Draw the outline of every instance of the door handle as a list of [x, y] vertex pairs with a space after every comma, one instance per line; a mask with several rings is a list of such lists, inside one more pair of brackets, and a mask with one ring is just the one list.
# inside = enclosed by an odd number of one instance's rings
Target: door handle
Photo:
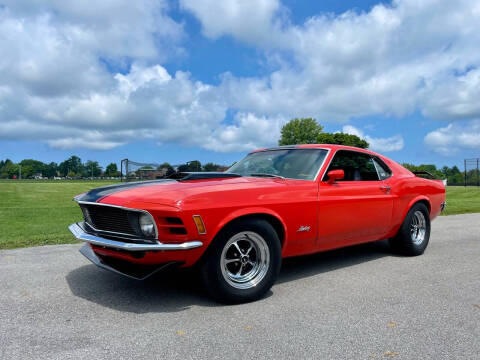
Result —
[[389, 194], [391, 189], [391, 187], [387, 185], [384, 185], [380, 186], [380, 189], [386, 193]]

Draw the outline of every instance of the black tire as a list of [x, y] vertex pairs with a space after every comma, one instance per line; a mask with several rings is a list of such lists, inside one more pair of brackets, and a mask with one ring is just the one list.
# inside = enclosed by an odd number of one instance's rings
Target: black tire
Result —
[[[417, 256], [423, 254], [429, 242], [431, 225], [430, 227], [430, 221], [429, 212], [424, 203], [415, 203], [407, 214], [401, 227], [395, 237], [389, 240], [389, 242], [394, 251], [403, 255], [410, 256]], [[421, 233], [421, 228], [424, 228], [423, 239], [419, 236], [415, 236]], [[423, 226], [417, 225], [422, 223], [422, 218], [424, 222]]]
[[[220, 232], [214, 240], [200, 266], [201, 277], [208, 292], [212, 297], [221, 302], [230, 304], [254, 301], [262, 297], [273, 285], [279, 273], [281, 265], [281, 246], [278, 235], [274, 229], [266, 220], [252, 218], [238, 221], [228, 226]], [[239, 282], [243, 280], [241, 271], [245, 272], [243, 277], [248, 278], [247, 274], [256, 275], [248, 282]], [[240, 270], [240, 278], [233, 278], [239, 274], [233, 274]], [[247, 251], [248, 263], [244, 261]], [[257, 268], [253, 265], [258, 263]], [[239, 246], [241, 251], [237, 252]], [[268, 265], [266, 259], [268, 256]]]

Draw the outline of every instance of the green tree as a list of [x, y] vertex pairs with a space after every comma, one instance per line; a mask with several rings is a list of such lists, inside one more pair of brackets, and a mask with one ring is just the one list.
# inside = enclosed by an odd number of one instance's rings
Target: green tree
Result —
[[13, 161], [7, 160], [2, 170], [1, 178], [11, 178], [18, 177], [19, 173], [19, 165], [12, 162]]
[[116, 163], [111, 163], [107, 165], [105, 171], [105, 175], [110, 177], [114, 176], [118, 176], [118, 168]]
[[57, 172], [58, 166], [55, 162], [50, 162], [49, 164], [45, 165], [44, 176], [50, 178], [57, 176]]
[[344, 133], [338, 132], [340, 133], [320, 133], [316, 139], [316, 143], [321, 144], [337, 144], [356, 147], [361, 148], [368, 148], [369, 144], [368, 142], [355, 135]]
[[224, 168], [221, 165], [210, 162], [203, 165], [203, 171], [208, 172], [215, 172], [220, 170], [218, 169]]
[[277, 144], [282, 145], [308, 144], [315, 143], [318, 136], [322, 131], [323, 127], [317, 123], [316, 119], [310, 118], [294, 118], [282, 127], [281, 132], [281, 137]]
[[32, 178], [36, 173], [33, 171], [33, 167], [30, 165], [25, 165], [23, 166], [19, 163], [18, 165], [20, 169], [22, 179]]
[[18, 164], [22, 166], [22, 177], [25, 178], [30, 178], [37, 174], [41, 174], [43, 176], [46, 166], [47, 165], [42, 162], [37, 160], [29, 159], [24, 159]]
[[323, 127], [319, 125], [315, 119], [311, 118], [296, 118], [291, 120], [281, 128], [281, 137], [279, 141], [279, 145], [310, 144], [316, 143], [319, 144], [337, 144], [357, 147], [362, 148], [368, 148], [368, 142], [355, 135], [343, 133], [329, 133], [323, 132]]
[[88, 160], [84, 165], [83, 168], [82, 175], [85, 177], [89, 177], [94, 176], [92, 177], [97, 177], [101, 176], [102, 172], [102, 170], [97, 161]]
[[70, 173], [74, 174], [74, 176], [83, 174], [83, 165], [80, 158], [76, 156], [71, 156], [70, 158], [59, 164], [59, 169], [60, 173], [64, 176], [66, 176]]
[[167, 176], [167, 177], [175, 172], [174, 168], [173, 167], [170, 163], [166, 162], [163, 163], [157, 167], [157, 170], [167, 169], [165, 171], [165, 176]]
[[161, 164], [157, 167], [157, 170], [160, 170], [165, 168], [166, 169], [173, 169], [173, 167], [170, 163], [166, 162], [165, 162]]
[[[424, 171], [428, 172], [438, 179], [444, 179], [445, 175], [442, 170], [438, 170], [434, 164], [425, 164], [415, 165], [407, 163], [403, 163], [402, 166], [413, 172], [416, 171]], [[448, 169], [447, 172], [448, 174]]]
[[5, 172], [5, 168], [8, 163], [12, 161], [8, 159], [7, 158], [4, 162], [3, 159], [0, 163], [0, 178], [4, 178], [7, 177]]
[[202, 166], [200, 161], [196, 160], [195, 160], [188, 162], [179, 166], [178, 169], [179, 172], [198, 172], [202, 170]]

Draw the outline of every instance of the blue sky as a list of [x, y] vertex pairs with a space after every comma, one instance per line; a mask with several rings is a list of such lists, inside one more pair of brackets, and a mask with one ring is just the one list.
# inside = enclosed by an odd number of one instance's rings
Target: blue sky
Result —
[[470, 1], [428, 1], [400, 0], [382, 3], [374, 1], [227, 0], [220, 2], [209, 0], [107, 1], [100, 4], [89, 0], [74, 5], [53, 0], [33, 4], [28, 1], [0, 0], [0, 50], [4, 57], [0, 63], [0, 158], [18, 161], [25, 158], [60, 162], [74, 154], [85, 160], [98, 160], [102, 165], [128, 158], [136, 161], [181, 163], [192, 159], [228, 164], [240, 158], [251, 149], [275, 145], [281, 126], [293, 117], [315, 117], [327, 132], [342, 131], [358, 135], [370, 142], [371, 148], [400, 162], [425, 163], [460, 166], [465, 158], [480, 156], [480, 21], [480, 6]]

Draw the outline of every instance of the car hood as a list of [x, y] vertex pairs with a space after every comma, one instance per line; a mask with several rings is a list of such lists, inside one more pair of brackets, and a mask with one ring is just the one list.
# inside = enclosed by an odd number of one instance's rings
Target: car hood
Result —
[[179, 208], [190, 197], [200, 194], [207, 194], [211, 192], [241, 190], [258, 187], [281, 186], [285, 184], [285, 180], [273, 178], [236, 177], [232, 178], [190, 180], [184, 181], [167, 179], [117, 184], [93, 189], [83, 194], [78, 195], [75, 199], [76, 201], [95, 202], [129, 207], [129, 204], [141, 202], [165, 205]]

